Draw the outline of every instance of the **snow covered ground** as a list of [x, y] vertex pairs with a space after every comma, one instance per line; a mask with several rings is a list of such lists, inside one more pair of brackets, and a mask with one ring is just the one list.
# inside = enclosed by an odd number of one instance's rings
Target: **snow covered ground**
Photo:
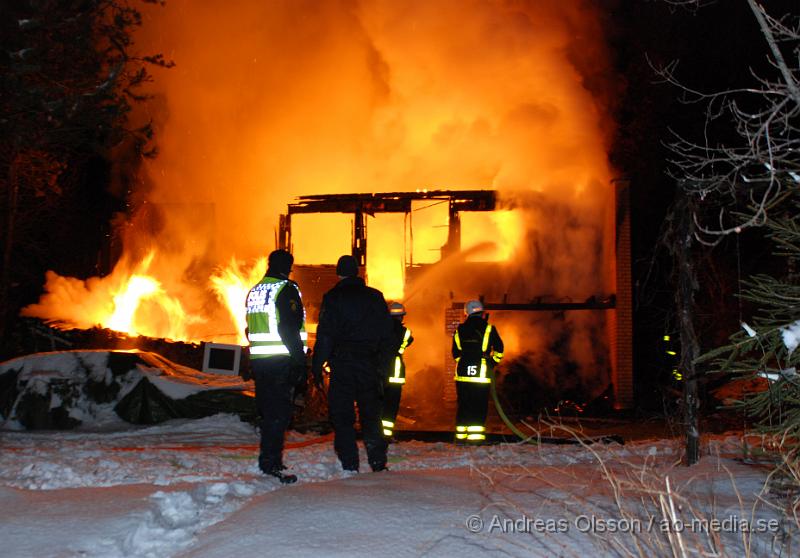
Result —
[[0, 431], [0, 557], [347, 556], [563, 556], [608, 555], [673, 556], [672, 547], [694, 556], [697, 549], [723, 556], [764, 556], [778, 551], [779, 517], [761, 495], [768, 471], [741, 461], [741, 442], [736, 436], [720, 437], [706, 444], [707, 456], [693, 469], [679, 466], [679, 442], [665, 440], [603, 445], [503, 444], [473, 447], [411, 441], [390, 446], [390, 472], [344, 474], [337, 463], [330, 440], [289, 433], [285, 462], [301, 479], [288, 487], [260, 474], [255, 463], [258, 439], [255, 429], [235, 416], [223, 414], [196, 420], [177, 420], [151, 427], [135, 427], [112, 419], [78, 431]]

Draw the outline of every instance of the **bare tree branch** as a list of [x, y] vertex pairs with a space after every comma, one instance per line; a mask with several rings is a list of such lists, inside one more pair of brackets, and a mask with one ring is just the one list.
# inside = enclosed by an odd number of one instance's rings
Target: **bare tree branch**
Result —
[[[676, 134], [668, 146], [672, 152], [670, 174], [682, 188], [697, 196], [701, 202], [718, 204], [721, 208], [715, 224], [703, 223], [705, 218], [695, 215], [698, 239], [705, 244], [714, 244], [727, 235], [740, 232], [746, 228], [763, 225], [770, 210], [787, 190], [797, 189], [800, 183], [800, 17], [777, 19], [771, 16], [754, 0], [746, 0], [757, 22], [768, 49], [770, 66], [774, 71], [773, 76], [759, 76], [751, 69], [754, 86], [708, 93], [686, 86], [676, 76], [677, 62], [655, 70], [663, 81], [679, 87], [685, 103], [706, 103], [703, 143], [690, 140]], [[670, 4], [699, 7], [697, 0], [667, 0]], [[715, 131], [726, 127], [730, 133], [725, 141], [715, 141]], [[748, 206], [747, 212], [742, 212], [742, 205]]]

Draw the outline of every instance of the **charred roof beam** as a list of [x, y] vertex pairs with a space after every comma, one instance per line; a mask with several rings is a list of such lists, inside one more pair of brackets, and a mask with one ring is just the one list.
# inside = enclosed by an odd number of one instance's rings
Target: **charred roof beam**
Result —
[[365, 215], [373, 216], [378, 213], [402, 213], [409, 214], [412, 210], [412, 202], [425, 200], [447, 202], [449, 207], [448, 220], [448, 235], [446, 243], [442, 248], [443, 257], [459, 251], [461, 246], [461, 224], [459, 212], [466, 211], [492, 211], [496, 209], [497, 195], [494, 190], [419, 190], [415, 192], [399, 192], [360, 194], [332, 194], [299, 196], [296, 203], [288, 205], [287, 214], [281, 215], [276, 237], [276, 246], [291, 251], [291, 216], [298, 214], [341, 213], [354, 215], [351, 243], [352, 254], [357, 260], [360, 266], [366, 266], [367, 250], [367, 225]]
[[[607, 310], [616, 308], [616, 295], [611, 295], [605, 299], [599, 299], [593, 296], [582, 302], [543, 302], [538, 300], [526, 303], [501, 303], [487, 302], [483, 301], [483, 306], [485, 310], [506, 311], [556, 311], [579, 310]], [[458, 309], [464, 308], [465, 302], [454, 302], [451, 308]]]
[[354, 213], [361, 211], [370, 215], [377, 213], [406, 213], [411, 211], [411, 202], [423, 200], [437, 200], [448, 201], [454, 211], [493, 211], [496, 207], [496, 192], [492, 190], [428, 190], [413, 192], [396, 192], [373, 194], [336, 194], [299, 196], [296, 203], [288, 204], [288, 214], [309, 213]]

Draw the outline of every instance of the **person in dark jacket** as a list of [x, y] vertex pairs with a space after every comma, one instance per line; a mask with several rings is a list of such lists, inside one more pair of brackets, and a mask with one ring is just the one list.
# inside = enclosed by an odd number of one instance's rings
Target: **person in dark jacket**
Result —
[[373, 471], [386, 470], [387, 446], [381, 431], [381, 401], [385, 367], [391, 357], [391, 345], [392, 327], [388, 309], [382, 293], [378, 290], [367, 286], [362, 278], [358, 277], [358, 264], [353, 256], [342, 256], [337, 263], [336, 272], [341, 281], [323, 296], [313, 355], [312, 371], [316, 385], [322, 385], [322, 368], [327, 361], [330, 368], [330, 382], [328, 395], [329, 413], [335, 434], [334, 448], [343, 468], [348, 471], [359, 471], [359, 456], [356, 441], [354, 403], [357, 404], [362, 434], [369, 464]]
[[465, 306], [466, 320], [458, 326], [452, 340], [452, 354], [456, 362], [456, 372], [455, 376], [458, 408], [457, 407], [455, 442], [474, 442], [479, 443], [485, 441], [485, 425], [488, 409], [488, 400], [494, 365], [502, 360], [504, 347], [503, 342], [496, 328], [489, 324], [483, 316], [483, 304], [477, 300], [471, 300]]
[[403, 323], [403, 319], [406, 314], [405, 308], [401, 302], [391, 302], [389, 308], [393, 326], [392, 353], [393, 357], [386, 372], [386, 381], [384, 388], [382, 423], [383, 433], [387, 440], [392, 438], [402, 393], [402, 388], [406, 381], [405, 366], [403, 355], [408, 346], [412, 344], [414, 339], [409, 328]]
[[265, 277], [249, 291], [246, 300], [247, 335], [249, 343], [249, 354], [256, 395], [256, 403], [260, 416], [260, 450], [258, 465], [262, 472], [277, 478], [283, 483], [293, 483], [298, 479], [295, 475], [283, 473], [285, 469], [282, 459], [285, 433], [292, 417], [294, 390], [307, 377], [306, 350], [305, 313], [298, 284], [288, 279], [293, 263], [293, 256], [285, 250], [275, 250], [268, 256], [268, 267]]

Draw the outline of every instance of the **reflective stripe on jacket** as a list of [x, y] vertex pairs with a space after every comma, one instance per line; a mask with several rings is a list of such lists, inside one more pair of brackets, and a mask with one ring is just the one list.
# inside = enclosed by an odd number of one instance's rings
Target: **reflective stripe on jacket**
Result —
[[451, 351], [457, 365], [454, 379], [457, 381], [487, 384], [491, 383], [494, 364], [500, 361], [503, 357], [504, 345], [497, 329], [491, 325], [479, 314], [472, 314], [459, 326], [454, 334]]
[[[290, 351], [281, 338], [278, 329], [280, 317], [276, 304], [277, 297], [285, 286], [289, 283], [289, 280], [266, 276], [249, 291], [246, 300], [246, 317], [248, 328], [248, 338], [251, 358], [263, 358], [280, 355], [289, 355]], [[304, 351], [307, 345], [307, 335], [304, 322], [301, 327], [300, 334]]]
[[405, 327], [405, 332], [400, 346], [394, 359], [393, 365], [393, 369], [388, 379], [388, 383], [401, 384], [405, 384], [405, 365], [402, 356], [411, 338], [411, 330]]
[[[488, 369], [487, 362], [490, 334], [491, 336], [492, 325], [487, 324], [482, 338], [481, 347], [481, 356], [478, 362], [468, 358], [457, 357], [456, 373], [454, 379], [457, 381], [479, 383], [491, 383], [491, 378], [487, 376]], [[461, 339], [457, 330], [454, 335], [454, 340], [459, 350], [461, 350]]]

